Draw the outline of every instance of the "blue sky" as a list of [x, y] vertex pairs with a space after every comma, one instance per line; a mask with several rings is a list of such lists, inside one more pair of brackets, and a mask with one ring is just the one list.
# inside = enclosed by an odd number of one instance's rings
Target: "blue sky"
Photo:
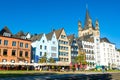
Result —
[[119, 27], [120, 21], [120, 0], [0, 0], [0, 28], [1, 30], [4, 26], [8, 26], [9, 28], [12, 32], [14, 34], [21, 30], [25, 32], [29, 32], [33, 34], [36, 33], [49, 33], [53, 28], [56, 29], [65, 28], [66, 33], [69, 34], [76, 34], [77, 36], [77, 30], [78, 26], [77, 25], [79, 19], [82, 23], [82, 26], [84, 26], [84, 22], [86, 10], [86, 3], [88, 6], [89, 12], [92, 19], [93, 25], [96, 19], [100, 20], [99, 21], [101, 36], [102, 37], [107, 37], [111, 42], [116, 44], [117, 48], [120, 48], [120, 35], [119, 37], [120, 31], [120, 25]]

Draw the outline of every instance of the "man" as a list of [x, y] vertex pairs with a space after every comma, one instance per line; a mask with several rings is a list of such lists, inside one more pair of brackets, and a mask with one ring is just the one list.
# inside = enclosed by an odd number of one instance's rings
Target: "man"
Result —
[[104, 74], [105, 70], [105, 66], [102, 66], [102, 71]]

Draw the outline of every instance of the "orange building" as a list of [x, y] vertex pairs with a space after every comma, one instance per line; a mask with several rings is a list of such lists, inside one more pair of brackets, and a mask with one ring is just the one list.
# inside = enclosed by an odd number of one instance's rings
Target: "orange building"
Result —
[[12, 35], [12, 34], [7, 27], [4, 27], [0, 32], [0, 63], [30, 63], [31, 59], [31, 41], [27, 39], [25, 39], [25, 37], [23, 35], [19, 36], [21, 35], [17, 36], [19, 35]]

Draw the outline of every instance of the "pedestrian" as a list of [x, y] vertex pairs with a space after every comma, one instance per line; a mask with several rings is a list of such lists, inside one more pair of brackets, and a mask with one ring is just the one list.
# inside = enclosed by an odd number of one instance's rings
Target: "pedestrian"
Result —
[[106, 72], [105, 71], [105, 66], [102, 66], [102, 73]]

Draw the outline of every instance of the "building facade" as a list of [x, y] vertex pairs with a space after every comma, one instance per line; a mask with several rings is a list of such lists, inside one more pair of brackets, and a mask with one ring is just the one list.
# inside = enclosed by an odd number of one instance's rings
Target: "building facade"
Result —
[[71, 55], [71, 63], [73, 64], [77, 63], [75, 61], [75, 59], [78, 55], [78, 47], [77, 40], [74, 35], [75, 34], [67, 36], [69, 41], [69, 44], [71, 48], [70, 47]]
[[31, 38], [32, 42], [31, 47], [32, 45], [32, 60], [34, 63], [38, 63], [40, 58], [44, 56], [45, 54], [48, 58], [48, 50], [46, 49], [48, 49], [47, 45], [48, 45], [47, 39], [45, 34], [37, 34], [39, 35], [35, 35]]
[[106, 66], [110, 66], [111, 68], [116, 66], [116, 54], [115, 45], [112, 43], [106, 38], [101, 38], [100, 48], [101, 58], [100, 65]]
[[10, 31], [7, 27], [4, 27], [0, 32], [0, 62], [5, 63], [30, 63], [31, 61], [31, 41], [26, 39], [16, 38]]
[[32, 55], [33, 53], [32, 58], [33, 62], [38, 63], [40, 59], [41, 58], [46, 55], [47, 59], [47, 62], [50, 58], [54, 58], [55, 61], [59, 60], [58, 59], [58, 42], [56, 38], [55, 32], [52, 32], [48, 34], [43, 34], [35, 35], [31, 38], [32, 42], [31, 46], [32, 44]]
[[46, 35], [48, 43], [48, 58], [52, 58], [56, 61], [58, 61], [58, 43], [55, 32], [53, 31], [47, 34]]
[[120, 67], [120, 51], [116, 50], [115, 51], [115, 55], [116, 53], [115, 58], [116, 56], [115, 60], [116, 64], [115, 62], [116, 66], [116, 67]]
[[71, 61], [71, 55], [70, 50], [69, 41], [66, 34], [64, 29], [62, 28], [63, 29], [55, 30], [55, 33], [57, 37], [58, 43], [58, 48], [59, 46], [58, 50], [59, 56], [58, 55], [59, 59], [58, 63], [63, 64], [69, 64]]

